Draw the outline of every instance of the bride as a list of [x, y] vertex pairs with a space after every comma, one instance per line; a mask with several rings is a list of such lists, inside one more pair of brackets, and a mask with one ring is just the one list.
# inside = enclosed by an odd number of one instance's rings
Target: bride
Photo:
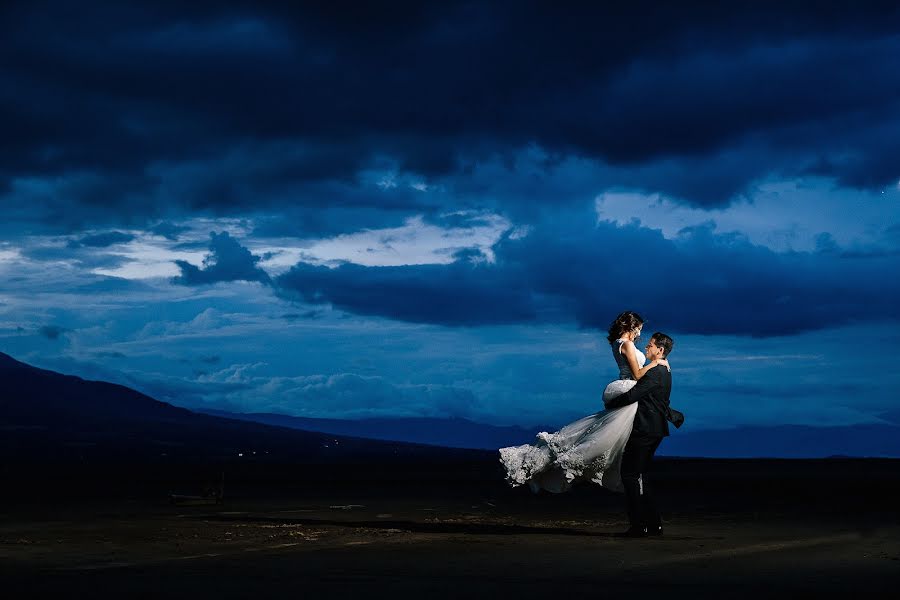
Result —
[[[633, 403], [621, 408], [606, 410], [585, 417], [566, 426], [554, 433], [540, 432], [533, 443], [499, 449], [500, 461], [505, 468], [507, 480], [513, 487], [527, 483], [534, 492], [544, 489], [555, 493], [564, 492], [576, 481], [589, 480], [613, 491], [623, 491], [619, 469], [623, 451], [631, 432], [637, 403]], [[641, 336], [643, 320], [636, 312], [626, 311], [617, 316], [610, 326], [608, 338], [619, 372], [619, 378], [608, 385], [603, 394], [604, 403], [629, 390], [651, 369], [660, 364], [670, 367], [665, 359], [655, 360], [647, 365], [645, 355], [637, 350], [635, 340]]]

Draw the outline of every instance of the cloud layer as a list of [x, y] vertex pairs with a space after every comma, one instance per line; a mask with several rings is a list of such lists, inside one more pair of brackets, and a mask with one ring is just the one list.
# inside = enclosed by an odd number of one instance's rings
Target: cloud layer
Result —
[[[547, 168], [567, 157], [580, 157], [597, 170], [599, 187], [621, 186], [659, 192], [692, 206], [724, 206], [767, 176], [827, 175], [843, 185], [876, 189], [897, 183], [900, 130], [900, 41], [897, 37], [900, 13], [895, 5], [832, 3], [813, 12], [801, 3], [730, 3], [727, 10], [706, 6], [687, 7], [587, 5], [558, 10], [539, 3], [397, 3], [371, 10], [352, 3], [331, 9], [308, 5], [286, 8], [280, 3], [110, 3], [94, 0], [73, 11], [48, 3], [6, 3], [0, 28], [0, 53], [14, 58], [0, 74], [0, 128], [0, 195], [19, 204], [9, 218], [38, 226], [77, 229], [91, 223], [130, 224], [192, 213], [223, 215], [275, 209], [293, 212], [295, 233], [338, 231], [332, 210], [358, 225], [364, 213], [370, 225], [397, 222], [398, 216], [444, 210], [466, 187], [465, 176], [472, 168], [496, 157], [510, 159], [530, 144], [547, 152]], [[367, 174], [394, 172], [459, 192], [440, 199], [399, 185], [376, 195], [366, 187]], [[498, 199], [512, 212], [522, 201], [510, 196]]]
[[615, 370], [603, 332], [616, 313], [631, 308], [677, 338], [677, 403], [703, 428], [742, 425], [876, 423], [894, 418], [895, 368], [871, 372], [872, 353], [897, 344], [900, 257], [900, 9], [893, 3], [731, 2], [720, 7], [712, 4], [600, 3], [555, 8], [539, 2], [286, 3], [269, 1], [130, 2], [86, 1], [73, 8], [41, 0], [0, 5], [0, 207], [0, 350], [49, 368], [132, 385], [163, 400], [187, 405], [323, 416], [408, 415], [463, 416], [497, 423], [561, 423], [597, 409], [597, 395]]
[[900, 258], [897, 254], [860, 258], [828, 247], [819, 252], [776, 253], [734, 234], [717, 234], [710, 225], [687, 228], [675, 239], [666, 239], [660, 232], [635, 225], [619, 226], [609, 222], [592, 223], [586, 215], [534, 229], [524, 237], [504, 239], [494, 247], [496, 263], [474, 263], [463, 257], [452, 264], [369, 268], [351, 264], [332, 269], [300, 263], [276, 280], [279, 287], [311, 303], [327, 302], [348, 311], [410, 321], [455, 325], [467, 325], [576, 320], [582, 326], [604, 330], [613, 316], [626, 309], [637, 310], [657, 326], [684, 332], [762, 336], [778, 336], [849, 323], [900, 318], [900, 310], [892, 299], [900, 292], [897, 282], [884, 275], [900, 268]]

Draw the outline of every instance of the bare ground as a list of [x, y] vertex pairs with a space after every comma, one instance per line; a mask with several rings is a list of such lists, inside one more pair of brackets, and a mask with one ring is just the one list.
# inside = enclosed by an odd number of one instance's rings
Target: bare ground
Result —
[[163, 496], [82, 499], [77, 501], [25, 503], [5, 507], [0, 515], [0, 575], [11, 596], [233, 598], [286, 596], [335, 598], [373, 596], [446, 598], [535, 597], [576, 594], [681, 597], [832, 596], [865, 593], [885, 598], [900, 584], [900, 525], [895, 508], [895, 465], [868, 483], [865, 493], [833, 494], [826, 478], [814, 479], [819, 488], [811, 494], [807, 485], [778, 490], [780, 478], [757, 476], [757, 485], [734, 490], [724, 475], [710, 488], [700, 489], [663, 472], [661, 490], [666, 532], [662, 538], [628, 540], [615, 535], [626, 527], [620, 496], [587, 486], [561, 496], [540, 495], [484, 484], [441, 486], [347, 484], [277, 491], [249, 486], [221, 506], [185, 507], [167, 505]]

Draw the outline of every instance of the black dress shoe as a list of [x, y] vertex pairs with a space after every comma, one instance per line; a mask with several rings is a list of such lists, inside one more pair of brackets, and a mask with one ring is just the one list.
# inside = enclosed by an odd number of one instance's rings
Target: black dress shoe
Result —
[[663, 528], [660, 524], [659, 526], [650, 526], [646, 528], [646, 535], [654, 537], [663, 535]]
[[618, 537], [633, 538], [638, 538], [647, 537], [647, 532], [645, 528], [632, 526], [624, 532], [618, 535]]

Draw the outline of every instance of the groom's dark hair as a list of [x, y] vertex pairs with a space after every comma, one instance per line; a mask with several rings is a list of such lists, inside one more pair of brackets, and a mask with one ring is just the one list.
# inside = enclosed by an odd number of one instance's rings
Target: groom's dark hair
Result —
[[674, 340], [669, 336], [660, 332], [654, 332], [650, 339], [654, 341], [656, 346], [663, 349], [663, 358], [667, 358], [674, 345]]

